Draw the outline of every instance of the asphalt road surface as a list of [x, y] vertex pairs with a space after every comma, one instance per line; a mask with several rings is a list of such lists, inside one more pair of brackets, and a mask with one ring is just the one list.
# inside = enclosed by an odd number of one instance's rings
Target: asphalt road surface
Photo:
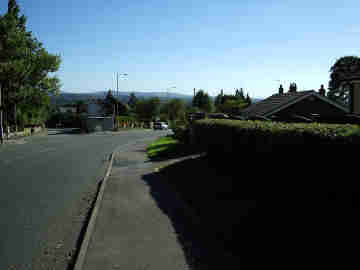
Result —
[[23, 144], [11, 144], [0, 146], [0, 269], [66, 269], [67, 265], [66, 261], [70, 258], [74, 251], [68, 249], [73, 248], [81, 228], [81, 223], [84, 218], [84, 201], [89, 200], [89, 194], [94, 194], [97, 185], [104, 175], [110, 154], [115, 150], [124, 151], [132, 145], [145, 140], [150, 140], [169, 133], [169, 131], [160, 131], [144, 130], [124, 131], [120, 133], [104, 132], [83, 135], [67, 133], [72, 130], [49, 130], [49, 135], [27, 138]]

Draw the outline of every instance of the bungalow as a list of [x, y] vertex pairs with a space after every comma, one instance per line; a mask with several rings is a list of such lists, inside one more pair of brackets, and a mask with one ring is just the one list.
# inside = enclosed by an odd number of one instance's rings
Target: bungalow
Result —
[[254, 104], [243, 110], [241, 116], [247, 119], [255, 119], [281, 121], [292, 122], [315, 122], [340, 123], [358, 121], [354, 116], [349, 115], [350, 109], [331, 100], [325, 96], [325, 90], [323, 84], [317, 93], [315, 90], [299, 91], [294, 90], [284, 93], [281, 85], [280, 84], [279, 92], [261, 101]]

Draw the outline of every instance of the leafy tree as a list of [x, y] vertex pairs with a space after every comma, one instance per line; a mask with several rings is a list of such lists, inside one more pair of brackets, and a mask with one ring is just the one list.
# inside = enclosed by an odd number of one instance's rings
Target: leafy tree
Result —
[[191, 106], [193, 105], [191, 104], [187, 104], [185, 108], [187, 114], [188, 113], [197, 113], [201, 111], [198, 107]]
[[246, 99], [245, 98], [243, 90], [243, 88], [239, 89], [241, 90], [236, 89], [235, 94], [235, 96], [242, 100]]
[[289, 90], [288, 92], [291, 93], [297, 92], [297, 87], [296, 83], [290, 83]]
[[120, 100], [117, 104], [117, 115], [119, 115], [128, 116], [130, 111], [130, 108], [128, 104], [126, 103], [120, 102]]
[[218, 109], [219, 111], [227, 114], [236, 115], [240, 113], [242, 109], [246, 107], [247, 105], [244, 100], [238, 99], [226, 99], [224, 103], [219, 106]]
[[248, 93], [247, 94], [245, 99], [245, 103], [248, 105], [246, 106], [250, 106], [252, 103], [251, 99]]
[[334, 65], [330, 68], [330, 73], [329, 89], [330, 91], [335, 90], [340, 88], [342, 82], [346, 81], [347, 78], [353, 74], [359, 73], [360, 71], [360, 58], [356, 56], [344, 56], [337, 60]]
[[103, 103], [103, 109], [105, 114], [107, 115], [111, 115], [115, 113], [115, 107], [117, 103], [117, 101], [113, 95], [112, 94], [111, 90], [108, 90], [108, 91]]
[[168, 102], [164, 104], [161, 110], [162, 113], [166, 113], [168, 117], [167, 116], [168, 120], [183, 120], [185, 117], [185, 113], [186, 109], [185, 108], [185, 104], [183, 100], [179, 99], [172, 99], [168, 101]]
[[15, 125], [17, 124], [16, 116], [18, 111], [17, 107], [21, 107], [22, 111], [26, 109], [30, 110], [37, 110], [42, 111], [48, 107], [48, 100], [44, 96], [51, 94], [58, 94], [60, 86], [60, 81], [56, 76], [50, 77], [49, 74], [58, 70], [61, 61], [59, 56], [53, 55], [47, 52], [39, 41], [33, 37], [31, 31], [26, 31], [26, 17], [20, 14], [20, 9], [15, 0], [8, 0], [8, 10], [6, 14], [0, 16], [0, 83], [3, 89], [5, 107], [8, 113], [10, 108], [12, 108]]
[[224, 99], [223, 90], [221, 90], [220, 94], [217, 95], [214, 102], [215, 107], [217, 108], [222, 104], [224, 103], [223, 97]]
[[77, 102], [76, 100], [75, 107], [76, 105], [76, 110], [77, 114], [86, 113], [85, 102], [82, 100], [78, 100]]
[[192, 103], [193, 106], [196, 107], [205, 112], [211, 112], [213, 109], [213, 104], [208, 94], [203, 91], [205, 90], [199, 90], [194, 97]]
[[330, 69], [330, 76], [328, 96], [331, 99], [345, 105], [349, 104], [350, 85], [348, 80], [351, 76], [360, 74], [360, 58], [356, 56], [344, 56], [337, 60], [334, 65]]
[[247, 95], [245, 99], [244, 94], [242, 87], [240, 90], [236, 89], [234, 95], [224, 95], [222, 91], [215, 99], [216, 111], [228, 114], [239, 114], [241, 111], [243, 109], [251, 104], [251, 100], [248, 94]]
[[146, 120], [149, 121], [160, 115], [160, 99], [158, 98], [153, 98], [149, 99], [139, 100], [136, 105], [135, 110], [136, 113], [138, 118], [142, 120]]
[[126, 104], [128, 104], [130, 108], [134, 109], [135, 108], [138, 101], [137, 96], [136, 98], [135, 93], [130, 93], [130, 97], [128, 103]]

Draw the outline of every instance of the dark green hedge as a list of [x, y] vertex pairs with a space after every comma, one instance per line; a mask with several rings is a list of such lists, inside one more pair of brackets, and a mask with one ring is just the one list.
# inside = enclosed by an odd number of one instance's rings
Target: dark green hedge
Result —
[[116, 116], [116, 121], [121, 122], [138, 122], [138, 121], [135, 117], [129, 116]]
[[358, 146], [360, 145], [360, 127], [356, 125], [325, 124], [313, 123], [309, 124], [297, 123], [292, 124], [288, 123], [257, 121], [226, 120], [220, 119], [207, 119], [196, 121], [193, 125], [193, 134], [195, 143], [205, 151], [211, 153], [224, 154], [254, 153], [252, 154], [260, 153], [267, 154], [285, 152], [289, 154], [315, 154], [313, 153], [321, 154], [330, 153], [335, 150], [344, 153], [347, 151], [353, 152], [357, 155]]

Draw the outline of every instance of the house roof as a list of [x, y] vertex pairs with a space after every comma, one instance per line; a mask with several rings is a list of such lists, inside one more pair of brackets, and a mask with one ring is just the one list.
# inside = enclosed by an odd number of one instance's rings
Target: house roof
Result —
[[319, 94], [313, 90], [304, 91], [296, 92], [281, 94], [275, 94], [259, 102], [258, 102], [243, 110], [242, 113], [247, 116], [268, 117], [310, 96], [314, 96], [330, 104], [347, 113], [349, 112], [348, 109]]

